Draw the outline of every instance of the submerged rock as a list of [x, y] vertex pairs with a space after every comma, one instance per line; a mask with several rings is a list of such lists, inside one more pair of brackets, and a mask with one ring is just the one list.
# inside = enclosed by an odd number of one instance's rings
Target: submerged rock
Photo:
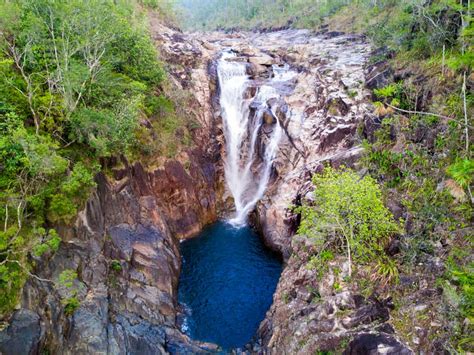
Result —
[[263, 119], [265, 124], [270, 125], [276, 123], [276, 119], [272, 112], [269, 110], [267, 109], [263, 112], [262, 117]]

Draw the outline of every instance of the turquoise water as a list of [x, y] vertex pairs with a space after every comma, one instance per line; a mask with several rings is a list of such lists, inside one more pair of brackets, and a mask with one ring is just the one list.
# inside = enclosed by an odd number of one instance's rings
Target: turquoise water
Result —
[[226, 349], [242, 347], [252, 339], [271, 304], [273, 295], [282, 269], [280, 258], [266, 248], [257, 234], [249, 227], [235, 228], [224, 222], [217, 222], [203, 231], [198, 237], [181, 243], [182, 265], [179, 288], [179, 301], [185, 308], [185, 317], [182, 328], [193, 339], [215, 343]]

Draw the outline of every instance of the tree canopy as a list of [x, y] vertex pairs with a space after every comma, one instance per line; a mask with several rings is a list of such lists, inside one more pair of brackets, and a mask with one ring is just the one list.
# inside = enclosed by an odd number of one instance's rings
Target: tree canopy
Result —
[[0, 309], [0, 315], [14, 307], [25, 277], [32, 272], [31, 261], [59, 248], [60, 236], [49, 226], [71, 223], [95, 186], [94, 175], [100, 169], [98, 158], [127, 153], [136, 143], [136, 132], [141, 118], [156, 114], [160, 107], [155, 103], [157, 90], [166, 76], [147, 31], [147, 21], [137, 4], [129, 1], [108, 1], [12, 0], [0, 4], [0, 169]]
[[338, 171], [327, 167], [321, 175], [317, 174], [313, 177], [314, 190], [314, 200], [312, 204], [303, 206], [299, 210], [302, 214], [302, 219], [298, 232], [312, 238], [319, 248], [319, 255], [326, 250], [339, 251], [342, 244], [349, 263], [349, 274], [352, 274], [352, 264], [355, 260], [359, 264], [367, 264], [377, 260], [382, 264], [387, 261], [384, 249], [391, 236], [401, 230], [394, 220], [392, 214], [383, 204], [381, 191], [375, 180], [368, 175], [361, 177], [348, 168]]

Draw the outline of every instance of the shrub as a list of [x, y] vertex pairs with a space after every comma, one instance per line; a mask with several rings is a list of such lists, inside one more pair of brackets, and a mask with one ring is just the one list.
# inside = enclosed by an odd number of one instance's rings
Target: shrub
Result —
[[119, 260], [112, 260], [110, 264], [110, 266], [113, 271], [119, 272], [123, 269], [122, 268], [121, 264]]
[[70, 269], [65, 269], [59, 276], [58, 281], [58, 285], [67, 288], [71, 288], [74, 286], [74, 282], [77, 278], [77, 274], [74, 270]]
[[80, 302], [76, 296], [73, 296], [62, 301], [62, 302], [64, 306], [64, 312], [66, 316], [71, 316], [80, 305]]
[[80, 305], [80, 301], [78, 297], [78, 292], [82, 284], [77, 280], [78, 275], [76, 271], [72, 269], [65, 269], [60, 273], [57, 281], [55, 285], [60, 291], [61, 297], [62, 298], [61, 302], [64, 306], [64, 312], [66, 316], [71, 316]]
[[459, 159], [453, 164], [448, 167], [447, 171], [450, 176], [461, 186], [466, 188], [470, 186], [473, 182], [474, 178], [474, 160], [469, 159]]
[[298, 233], [303, 234], [313, 239], [320, 250], [319, 257], [328, 260], [328, 256], [332, 255], [326, 251], [330, 249], [339, 252], [344, 248], [349, 264], [349, 274], [351, 274], [353, 262], [367, 264], [376, 261], [386, 262], [384, 247], [390, 236], [401, 231], [388, 209], [383, 205], [381, 191], [375, 180], [368, 176], [360, 177], [354, 171], [344, 168], [338, 171], [327, 167], [322, 174], [313, 176], [313, 183], [315, 187], [314, 202], [311, 206], [306, 205], [298, 209], [302, 214], [302, 220]]
[[38, 244], [33, 248], [34, 255], [39, 257], [45, 253], [51, 251], [57, 251], [60, 245], [61, 239], [57, 233], [54, 229], [50, 229], [47, 234], [44, 228], [38, 228], [35, 234], [38, 240]]
[[[84, 108], [77, 111], [71, 118], [71, 139], [76, 139], [78, 142], [86, 144], [93, 148], [98, 156], [110, 156], [127, 150], [133, 142], [133, 133], [138, 124], [137, 119], [138, 112], [135, 109], [134, 112], [125, 112], [123, 114], [109, 110], [96, 110]], [[126, 107], [130, 111], [134, 108], [132, 102], [131, 105]]]

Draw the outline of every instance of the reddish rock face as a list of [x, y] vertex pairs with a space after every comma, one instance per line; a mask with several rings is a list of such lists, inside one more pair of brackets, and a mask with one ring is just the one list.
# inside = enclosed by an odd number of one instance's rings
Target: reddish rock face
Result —
[[[12, 326], [0, 335], [0, 343], [25, 353], [35, 353], [43, 349], [56, 353], [197, 353], [215, 350], [211, 345], [194, 342], [177, 330], [176, 319], [178, 308], [176, 299], [180, 262], [178, 240], [198, 233], [204, 225], [215, 221], [225, 200], [222, 161], [224, 143], [220, 121], [217, 73], [214, 60], [224, 47], [231, 47], [249, 60], [248, 72], [253, 82], [245, 96], [256, 95], [258, 83], [268, 76], [272, 64], [288, 61], [298, 73], [281, 102], [270, 103], [273, 113], [267, 113], [263, 133], [274, 124], [280, 124], [284, 132], [273, 167], [269, 189], [253, 213], [253, 220], [268, 246], [281, 253], [287, 263], [274, 297], [274, 303], [260, 326], [254, 351], [264, 353], [305, 354], [334, 349], [349, 336], [358, 335], [348, 349], [348, 354], [386, 344], [405, 351], [404, 347], [393, 340], [389, 330], [376, 329], [377, 322], [386, 322], [389, 305], [383, 300], [361, 298], [348, 290], [335, 294], [333, 287], [337, 275], [329, 272], [327, 280], [320, 281], [306, 266], [310, 245], [297, 244], [294, 237], [299, 218], [289, 207], [312, 195], [311, 175], [320, 172], [325, 161], [335, 166], [355, 164], [363, 148], [353, 146], [356, 127], [372, 110], [364, 101], [367, 93], [361, 84], [364, 80], [363, 68], [369, 53], [369, 46], [361, 38], [329, 33], [325, 36], [316, 36], [308, 31], [294, 30], [231, 36], [221, 33], [185, 35], [174, 29], [162, 25], [158, 18], [151, 18], [151, 31], [162, 58], [167, 61], [173, 83], [191, 94], [189, 111], [201, 127], [193, 131], [193, 147], [183, 152], [187, 162], [179, 156], [167, 160], [158, 167], [148, 168], [138, 162], [113, 171], [113, 177], [97, 176], [98, 187], [72, 228], [59, 228], [64, 241], [57, 253], [46, 262], [37, 266], [37, 275], [55, 281], [62, 270], [71, 269], [78, 273], [77, 294], [81, 304], [72, 317], [65, 316], [60, 293], [48, 284], [31, 278], [25, 287], [21, 309], [12, 316]], [[369, 84], [377, 88], [392, 74], [384, 69], [374, 71]], [[376, 331], [381, 336], [365, 337], [359, 330]], [[261, 135], [258, 150], [264, 150], [266, 140]], [[22, 333], [27, 335], [24, 345], [11, 339], [22, 339]], [[367, 126], [365, 135], [374, 134]]]
[[[188, 171], [177, 160], [169, 160], [164, 167], [148, 173], [139, 162], [125, 168], [118, 175], [120, 180], [107, 179], [104, 175], [97, 176], [98, 191], [90, 198], [73, 227], [61, 229], [68, 238], [53, 257], [41, 264], [35, 272], [44, 279], [57, 280], [62, 270], [71, 269], [78, 273], [77, 291], [80, 307], [69, 318], [63, 311], [61, 292], [35, 279], [29, 280], [25, 286], [21, 312], [13, 315], [11, 327], [7, 330], [8, 337], [6, 344], [0, 340], [0, 346], [10, 343], [13, 339], [28, 335], [32, 339], [22, 347], [25, 353], [46, 348], [56, 353], [142, 353], [164, 353], [173, 348], [175, 352], [198, 353], [215, 349], [212, 345], [193, 342], [179, 331], [176, 324], [177, 308], [177, 291], [180, 266], [179, 237], [187, 237], [197, 232], [207, 223], [214, 221], [217, 217], [216, 176], [210, 158], [196, 156], [200, 152], [198, 148], [194, 153], [196, 157]], [[21, 346], [15, 342], [10, 346]]]
[[213, 158], [205, 155], [199, 147], [189, 152], [192, 160], [189, 167], [185, 169], [181, 163], [175, 160], [168, 160], [163, 167], [147, 173], [141, 164], [137, 163], [128, 171], [128, 178], [135, 190], [141, 195], [154, 197], [157, 202], [157, 208], [165, 215], [166, 222], [173, 235], [179, 239], [189, 237], [197, 233], [207, 224], [211, 223], [217, 219], [218, 201], [216, 191], [218, 191], [218, 178], [215, 166], [212, 162]]
[[[171, 72], [173, 82], [182, 89], [188, 88], [191, 95], [189, 111], [200, 127], [194, 130], [192, 146], [175, 158], [166, 160], [156, 168], [148, 168], [140, 162], [130, 163], [122, 158], [123, 168], [115, 168], [118, 159], [110, 159], [113, 178], [100, 174], [96, 177], [97, 189], [78, 216], [74, 226], [57, 228], [64, 238], [59, 250], [47, 260], [38, 263], [35, 273], [42, 278], [57, 281], [61, 272], [67, 269], [75, 271], [78, 276], [74, 286], [80, 305], [69, 317], [64, 312], [64, 292], [34, 278], [30, 279], [25, 286], [20, 310], [11, 316], [11, 325], [4, 331], [0, 331], [0, 353], [6, 348], [17, 349], [19, 353], [36, 353], [46, 349], [51, 353], [72, 354], [106, 353], [117, 354], [206, 353], [216, 350], [214, 345], [195, 342], [180, 332], [176, 324], [178, 279], [180, 268], [179, 239], [190, 237], [198, 232], [207, 224], [217, 220], [222, 184], [220, 177], [220, 146], [215, 136], [218, 130], [213, 119], [211, 77], [206, 73], [210, 58], [205, 55], [206, 50], [197, 43], [193, 44], [177, 31], [161, 25], [157, 19], [152, 19], [152, 31], [163, 57], [176, 66]], [[187, 67], [186, 73], [177, 72], [177, 67]]]

